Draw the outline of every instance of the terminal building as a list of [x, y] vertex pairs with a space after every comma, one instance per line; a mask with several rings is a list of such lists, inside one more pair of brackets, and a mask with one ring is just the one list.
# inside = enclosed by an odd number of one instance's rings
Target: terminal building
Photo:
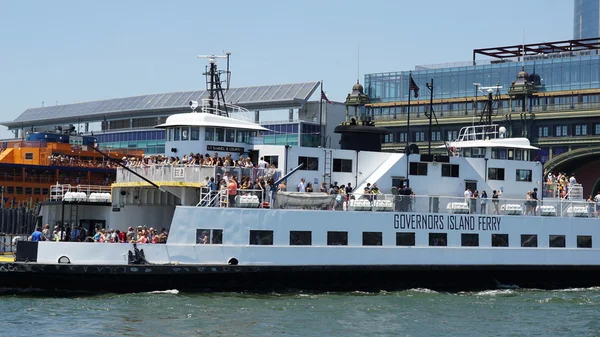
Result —
[[[156, 129], [155, 126], [163, 124], [169, 115], [190, 111], [189, 101], [201, 101], [209, 96], [207, 90], [194, 91], [163, 93], [71, 104], [31, 108], [25, 111], [14, 120], [1, 123], [14, 132], [16, 138], [24, 138], [26, 133], [73, 129], [76, 133], [95, 136], [100, 146], [105, 149], [132, 149], [141, 150], [146, 154], [164, 154], [170, 156], [180, 155], [165, 148], [166, 135], [164, 129]], [[340, 135], [333, 132], [334, 127], [343, 121], [345, 105], [336, 101], [326, 105], [321, 101], [308, 101], [319, 87], [321, 82], [306, 82], [289, 84], [260, 86], [228, 89], [225, 93], [225, 101], [236, 107], [237, 117], [259, 123], [270, 130], [252, 137], [237, 136], [229, 130], [214, 130], [215, 141], [281, 145], [316, 147], [326, 144], [339, 148]], [[193, 130], [182, 130], [183, 133], [195, 136]], [[276, 117], [268, 119], [262, 118], [261, 113]], [[319, 127], [321, 120], [324, 127]]]
[[[445, 141], [455, 140], [461, 127], [479, 123], [488, 110], [491, 95], [493, 123], [505, 126], [510, 137], [526, 136], [537, 149], [530, 158], [543, 164], [545, 173], [565, 172], [569, 175], [575, 174], [579, 183], [583, 184], [585, 195], [594, 194], [600, 190], [600, 179], [597, 168], [600, 163], [600, 43], [598, 1], [575, 0], [575, 40], [513, 45], [473, 50], [471, 61], [433, 65], [417, 65], [414, 70], [369, 74], [365, 75], [365, 89], [371, 101], [366, 106], [377, 126], [386, 128], [391, 133], [384, 138], [383, 150], [402, 152], [412, 143], [421, 151], [441, 152]], [[421, 90], [416, 99], [410, 90], [410, 76]], [[428, 115], [432, 109], [434, 118], [430, 132]]]

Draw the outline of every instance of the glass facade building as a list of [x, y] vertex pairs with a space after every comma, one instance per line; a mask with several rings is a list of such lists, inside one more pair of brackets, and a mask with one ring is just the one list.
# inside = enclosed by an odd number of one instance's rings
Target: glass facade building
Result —
[[134, 149], [143, 150], [145, 154], [165, 154], [165, 130], [150, 130], [144, 131], [136, 130], [123, 132], [98, 134], [95, 135], [99, 144], [104, 148], [123, 149]]
[[574, 28], [573, 39], [583, 39], [600, 37], [600, 0], [574, 0]]
[[[499, 93], [506, 95], [511, 84], [522, 67], [523, 63], [505, 59], [490, 61], [477, 61], [478, 65], [454, 64], [448, 64], [441, 66], [417, 66], [413, 72], [406, 71], [368, 74], [365, 75], [365, 86], [370, 97], [372, 103], [399, 102], [408, 100], [409, 90], [409, 73], [412, 73], [412, 77], [420, 88], [420, 99], [429, 99], [429, 93], [426, 87], [426, 82], [434, 81], [434, 99], [444, 99], [477, 96], [475, 82], [484, 87], [503, 86]], [[535, 56], [529, 56], [524, 63], [524, 68], [530, 74], [539, 76], [540, 85], [537, 92], [551, 92], [600, 88], [600, 55], [593, 54], [589, 51], [580, 51], [574, 56], [570, 52]]]

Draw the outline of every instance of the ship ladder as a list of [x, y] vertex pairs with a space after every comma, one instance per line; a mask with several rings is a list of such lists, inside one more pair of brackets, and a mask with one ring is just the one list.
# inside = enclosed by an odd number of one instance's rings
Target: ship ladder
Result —
[[228, 207], [228, 189], [226, 188], [222, 188], [219, 192], [219, 207]]
[[[325, 153], [324, 174], [324, 178], [323, 180], [326, 184], [327, 189], [328, 189], [331, 183], [332, 163], [332, 150], [327, 151], [326, 149]], [[319, 188], [317, 187], [319, 186], [314, 186], [315, 189]]]

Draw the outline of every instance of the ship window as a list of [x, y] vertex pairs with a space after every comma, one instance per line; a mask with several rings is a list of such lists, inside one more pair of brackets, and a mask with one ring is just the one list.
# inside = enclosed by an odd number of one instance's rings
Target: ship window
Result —
[[273, 245], [273, 231], [271, 230], [251, 230], [250, 232], [250, 236], [249, 241], [250, 245]]
[[429, 246], [447, 246], [447, 233], [429, 233]]
[[199, 140], [199, 127], [191, 127], [190, 136], [190, 140]]
[[413, 162], [411, 162], [410, 165], [410, 174], [413, 175], [419, 175], [426, 176], [427, 174], [427, 167], [428, 167], [427, 163]]
[[407, 232], [409, 233], [403, 232], [397, 232], [396, 235], [396, 245], [399, 246], [415, 246], [415, 233], [413, 232]]
[[363, 246], [381, 246], [382, 244], [382, 232], [363, 232]]
[[41, 190], [40, 188], [34, 188], [33, 193], [33, 194], [38, 195], [40, 194]]
[[352, 160], [350, 159], [335, 159], [334, 157], [333, 162], [333, 172], [352, 172]]
[[175, 128], [173, 129], [174, 133], [174, 141], [179, 141], [180, 139], [181, 128]]
[[479, 246], [479, 235], [477, 234], [461, 234], [461, 246], [470, 246], [475, 247]]
[[554, 248], [565, 248], [566, 246], [566, 244], [565, 235], [550, 235], [549, 238], [549, 247]]
[[330, 231], [328, 232], [327, 233], [327, 245], [341, 245], [345, 246], [348, 245], [348, 234], [347, 232], [339, 231]]
[[271, 165], [275, 165], [273, 166], [278, 167], [278, 156], [264, 156], [264, 161], [270, 164]]
[[25, 154], [25, 160], [33, 160], [33, 153], [28, 152], [26, 153]]
[[215, 138], [214, 140], [219, 142], [223, 142], [225, 138], [225, 129], [221, 128], [216, 128], [215, 131]]
[[32, 188], [30, 187], [26, 187], [25, 190], [25, 194], [27, 195], [31, 195], [32, 193]]
[[49, 189], [47, 188], [43, 188], [42, 190], [42, 194], [44, 195], [48, 195], [49, 193]]
[[518, 169], [516, 171], [516, 181], [525, 182], [531, 182], [532, 180], [532, 170]]
[[509, 238], [508, 234], [492, 234], [492, 247], [508, 247], [509, 245]]
[[310, 231], [290, 231], [290, 245], [312, 245], [312, 232]]
[[196, 243], [199, 244], [222, 244], [222, 234], [223, 230], [221, 229], [197, 229], [196, 232]]
[[206, 128], [205, 131], [205, 141], [214, 141], [214, 128]]
[[592, 248], [592, 237], [590, 236], [577, 236], [577, 248]]
[[537, 239], [537, 235], [533, 234], [522, 234], [521, 237], [521, 247], [536, 247], [538, 246]]
[[225, 140], [227, 142], [235, 142], [235, 129], [226, 129]]
[[319, 166], [318, 159], [317, 157], [298, 157], [298, 165], [303, 164], [305, 165], [301, 168], [303, 170], [318, 171]]
[[12, 186], [8, 186], [6, 190], [7, 193], [10, 194], [14, 194], [14, 187]]
[[459, 165], [451, 164], [442, 164], [441, 173], [442, 177], [459, 177]]
[[17, 186], [16, 189], [16, 194], [23, 194], [23, 187], [21, 187]]
[[503, 168], [488, 168], [488, 179], [491, 180], [504, 180], [505, 174], [505, 169]]
[[187, 141], [189, 138], [189, 129], [188, 127], [185, 127], [181, 128], [181, 140], [183, 141]]

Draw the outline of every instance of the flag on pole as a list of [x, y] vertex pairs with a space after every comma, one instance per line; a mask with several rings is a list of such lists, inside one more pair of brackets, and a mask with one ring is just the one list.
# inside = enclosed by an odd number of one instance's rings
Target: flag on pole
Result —
[[321, 91], [321, 100], [324, 100], [328, 102], [326, 103], [332, 104], [332, 103], [327, 97], [324, 91], [322, 89]]
[[409, 92], [412, 90], [414, 93], [414, 97], [417, 98], [419, 97], [419, 88], [412, 77], [412, 74], [409, 74]]

